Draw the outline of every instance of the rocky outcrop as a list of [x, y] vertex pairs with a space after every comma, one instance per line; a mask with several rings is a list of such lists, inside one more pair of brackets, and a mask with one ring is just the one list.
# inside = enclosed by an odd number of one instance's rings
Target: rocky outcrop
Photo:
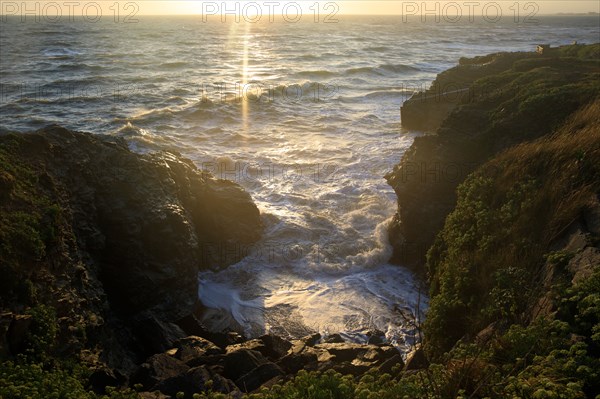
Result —
[[398, 196], [398, 211], [390, 225], [389, 238], [394, 249], [392, 262], [408, 265], [423, 265], [427, 252], [449, 213], [456, 206], [456, 188], [473, 171], [496, 154], [512, 146], [550, 134], [575, 111], [598, 95], [596, 66], [591, 60], [595, 53], [591, 46], [568, 46], [554, 51], [549, 56], [541, 57], [535, 53], [503, 53], [469, 59], [461, 59], [460, 65], [439, 75], [431, 89], [406, 102], [402, 112], [404, 128], [420, 130], [435, 130], [436, 134], [417, 137], [400, 162], [386, 178]]
[[130, 151], [125, 141], [118, 138], [74, 132], [55, 125], [29, 134], [5, 134], [0, 137], [0, 160], [2, 164], [0, 239], [5, 244], [0, 251], [3, 277], [1, 307], [7, 310], [21, 312], [25, 303], [48, 305], [55, 310], [64, 353], [75, 353], [86, 348], [100, 348], [99, 353], [86, 355], [93, 362], [127, 370], [145, 356], [171, 348], [174, 342], [192, 333], [183, 329], [194, 327], [189, 321], [197, 299], [197, 272], [202, 269], [223, 267], [237, 260], [221, 256], [223, 248], [250, 245], [261, 235], [261, 223], [258, 210], [247, 193], [233, 182], [215, 179], [209, 174], [198, 170], [192, 162], [175, 153], [168, 152], [140, 155]]
[[334, 370], [343, 374], [349, 374], [359, 378], [368, 372], [392, 373], [399, 372], [404, 365], [400, 353], [389, 344], [370, 345], [343, 342], [321, 343], [313, 336], [291, 341], [272, 335], [265, 336], [220, 348], [206, 339], [198, 337], [188, 337], [175, 343], [175, 347], [165, 352], [151, 356], [136, 370], [130, 380], [131, 385], [139, 384], [142, 389], [150, 392], [158, 391], [162, 394], [172, 397], [181, 391], [187, 399], [210, 389], [236, 397], [240, 397], [242, 393], [254, 392], [263, 387], [290, 380], [299, 370], [316, 371]]

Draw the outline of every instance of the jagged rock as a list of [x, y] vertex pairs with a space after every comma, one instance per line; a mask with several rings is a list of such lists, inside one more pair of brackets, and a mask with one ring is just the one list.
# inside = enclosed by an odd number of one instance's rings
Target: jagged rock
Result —
[[357, 358], [362, 358], [367, 356], [367, 359], [377, 359], [383, 356], [384, 351], [380, 348], [378, 346], [348, 343], [324, 343], [315, 345], [315, 348], [325, 350], [335, 357], [337, 361], [351, 361]]
[[96, 393], [101, 395], [106, 394], [106, 387], [116, 387], [122, 385], [126, 380], [125, 376], [122, 375], [117, 372], [106, 367], [101, 367], [96, 369], [91, 372], [88, 378], [88, 386]]
[[377, 369], [379, 373], [385, 373], [392, 374], [395, 368], [399, 371], [404, 367], [404, 363], [402, 358], [400, 354], [395, 354], [394, 356], [388, 359], [381, 364]]
[[425, 352], [421, 346], [419, 346], [413, 352], [409, 354], [406, 360], [404, 370], [406, 371], [417, 370], [422, 369], [428, 367], [429, 363], [425, 354]]
[[588, 247], [574, 256], [570, 261], [567, 268], [573, 276], [572, 280], [572, 284], [576, 284], [591, 276], [595, 268], [599, 267], [600, 263], [600, 249], [593, 247]]
[[259, 366], [236, 380], [235, 383], [243, 392], [251, 392], [259, 388], [264, 383], [276, 377], [284, 375], [283, 371], [280, 367], [273, 363], [269, 362]]
[[343, 343], [345, 342], [341, 335], [337, 333], [335, 333], [330, 335], [329, 335], [322, 339], [321, 342], [324, 343]]
[[315, 333], [300, 339], [306, 344], [304, 345], [313, 346], [320, 342], [320, 341], [322, 337], [320, 333]]
[[238, 344], [230, 345], [226, 347], [226, 352], [231, 353], [235, 352], [241, 349], [244, 349], [256, 351], [266, 356], [264, 352], [266, 351], [266, 346], [262, 340], [256, 339], [252, 339]]
[[176, 358], [186, 363], [196, 358], [214, 355], [218, 355], [223, 353], [223, 350], [211, 342], [203, 338], [194, 336], [190, 336], [176, 341], [175, 343], [176, 351], [174, 355]]
[[290, 342], [278, 336], [274, 335], [264, 335], [258, 338], [258, 339], [264, 343], [265, 347], [264, 352], [261, 352], [263, 355], [272, 360], [276, 360], [281, 358], [286, 355], [289, 350], [292, 346]]
[[[54, 228], [55, 241], [45, 243], [47, 256], [37, 260], [33, 275], [26, 275], [17, 267], [11, 267], [15, 274], [9, 281], [3, 267], [4, 259], [0, 259], [4, 281], [17, 283], [27, 278], [31, 280], [39, 301], [56, 309], [59, 326], [58, 349], [64, 353], [82, 350], [75, 336], [84, 327], [88, 339], [101, 351], [100, 358], [112, 368], [122, 369], [127, 375], [147, 355], [169, 349], [173, 341], [189, 335], [173, 323], [190, 318], [197, 300], [197, 269], [224, 267], [240, 260], [222, 256], [222, 249], [251, 244], [259, 238], [261, 231], [260, 214], [248, 194], [238, 184], [214, 178], [177, 153], [165, 152], [141, 155], [130, 151], [125, 140], [116, 137], [74, 132], [55, 125], [27, 134], [0, 134], [0, 147], [9, 164], [20, 165], [34, 178], [35, 184], [27, 194], [45, 199], [39, 204], [51, 204], [49, 210], [11, 195], [0, 195], [0, 210], [3, 214], [15, 209], [42, 215], [52, 212], [55, 222], [46, 217], [41, 222]], [[13, 186], [28, 176], [2, 176], [4, 187]], [[2, 304], [17, 300], [17, 289], [10, 292], [3, 286]]]
[[301, 369], [312, 368], [316, 368], [320, 353], [322, 352], [329, 353], [325, 351], [319, 351], [312, 346], [308, 346], [307, 343], [312, 343], [316, 341], [312, 335], [313, 339], [305, 339], [308, 337], [298, 340], [291, 340], [291, 346], [286, 355], [281, 358], [277, 363], [280, 367], [288, 373], [295, 373]]
[[170, 397], [158, 391], [153, 391], [155, 392], [140, 392], [139, 395], [141, 399], [171, 399]]
[[[417, 137], [392, 172], [385, 176], [398, 197], [398, 210], [389, 227], [389, 240], [393, 248], [392, 262], [421, 269], [426, 260], [426, 255], [448, 215], [456, 206], [456, 188], [477, 168], [506, 149], [550, 134], [574, 112], [592, 99], [577, 89], [567, 105], [562, 100], [548, 100], [538, 111], [528, 110], [521, 106], [525, 100], [524, 93], [533, 98], [546, 95], [548, 89], [570, 92], [574, 86], [582, 87], [594, 79], [593, 71], [587, 67], [585, 59], [566, 59], [559, 56], [540, 59], [534, 52], [492, 54], [463, 61], [460, 65], [438, 75], [429, 89], [424, 93], [417, 94], [403, 104], [401, 114], [404, 129], [429, 130], [436, 133]], [[535, 68], [544, 67], [547, 74], [561, 77], [554, 80], [547, 79], [549, 85], [543, 88], [526, 77]], [[565, 61], [581, 72], [579, 76], [562, 73]]]
[[163, 352], [173, 347], [175, 342], [187, 336], [176, 324], [172, 323], [164, 322], [151, 315], [133, 323], [133, 331], [136, 340], [140, 341], [147, 355]]
[[384, 332], [377, 330], [373, 331], [370, 331], [367, 333], [368, 339], [367, 343], [371, 345], [377, 345], [384, 344], [386, 341], [386, 337]]
[[141, 384], [146, 389], [150, 389], [155, 386], [160, 382], [187, 372], [189, 370], [189, 366], [177, 359], [164, 353], [160, 353], [152, 356], [146, 360], [131, 377], [131, 384]]
[[277, 360], [284, 356], [293, 345], [289, 342], [277, 336], [271, 335], [262, 335], [264, 336], [238, 344], [228, 346], [226, 349], [228, 354], [241, 349], [253, 350], [259, 352], [264, 356], [272, 360]]
[[185, 398], [192, 399], [194, 393], [200, 393], [206, 391], [210, 388], [214, 391], [227, 394], [232, 393], [239, 393], [238, 389], [232, 381], [217, 374], [211, 373], [205, 366], [200, 366], [188, 370], [182, 374], [161, 381], [153, 388], [174, 398], [179, 392], [183, 392]]
[[233, 380], [237, 380], [240, 377], [248, 373], [262, 364], [270, 363], [260, 352], [246, 349], [241, 349], [234, 352], [228, 353], [224, 358], [224, 376]]

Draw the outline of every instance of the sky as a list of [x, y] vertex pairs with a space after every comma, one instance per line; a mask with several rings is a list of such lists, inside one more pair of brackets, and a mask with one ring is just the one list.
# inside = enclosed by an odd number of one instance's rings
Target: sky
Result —
[[76, 15], [81, 13], [84, 7], [88, 10], [88, 14], [95, 12], [95, 7], [100, 4], [102, 15], [115, 14], [115, 6], [120, 9], [119, 15], [133, 14], [138, 15], [174, 15], [178, 14], [201, 15], [219, 15], [233, 13], [252, 19], [261, 14], [265, 19], [270, 15], [281, 16], [285, 12], [291, 19], [301, 11], [304, 16], [313, 14], [328, 15], [362, 14], [367, 15], [420, 15], [434, 13], [442, 15], [470, 15], [481, 16], [484, 12], [488, 15], [495, 15], [501, 12], [503, 16], [518, 14], [523, 16], [562, 13], [577, 13], [600, 12], [600, 0], [566, 1], [561, 0], [519, 1], [515, 0], [503, 1], [475, 1], [471, 0], [457, 1], [348, 0], [327, 1], [307, 0], [288, 1], [284, 0], [217, 0], [213, 1], [199, 0], [139, 0], [135, 1], [97, 0], [93, 1], [79, 0], [6, 1], [0, 0], [0, 14], [7, 15], [34, 12], [51, 15], [72, 13]]

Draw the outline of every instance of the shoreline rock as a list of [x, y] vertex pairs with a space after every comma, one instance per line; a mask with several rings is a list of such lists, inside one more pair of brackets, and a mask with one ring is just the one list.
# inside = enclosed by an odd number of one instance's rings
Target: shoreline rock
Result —
[[[508, 148], [549, 134], [562, 123], [576, 110], [593, 100], [596, 95], [596, 61], [597, 45], [578, 45], [557, 48], [542, 56], [536, 53], [501, 53], [461, 60], [459, 65], [439, 74], [429, 90], [413, 97], [402, 106], [403, 126], [420, 130], [435, 130], [435, 134], [417, 137], [400, 162], [385, 178], [397, 194], [398, 210], [389, 227], [389, 239], [394, 249], [391, 261], [423, 271], [426, 254], [433, 243], [436, 235], [442, 228], [446, 217], [456, 205], [456, 189], [477, 167]], [[452, 91], [456, 96], [442, 95]]]
[[[234, 182], [214, 179], [210, 174], [198, 170], [192, 162], [175, 153], [165, 152], [142, 155], [131, 152], [123, 139], [70, 131], [58, 126], [50, 126], [35, 132], [0, 135], [0, 151], [4, 180], [14, 182], [3, 186], [0, 204], [3, 216], [0, 222], [0, 238], [16, 249], [0, 251], [5, 286], [1, 308], [19, 312], [24, 302], [33, 306], [44, 303], [55, 310], [60, 329], [58, 341], [66, 342], [60, 350], [62, 355], [75, 354], [87, 347], [99, 348], [95, 361], [126, 374], [144, 357], [171, 348], [173, 342], [188, 335], [177, 323], [192, 315], [197, 301], [197, 274], [199, 270], [224, 267], [235, 261], [223, 256], [220, 247], [250, 245], [259, 239], [262, 229], [259, 211], [248, 194]], [[25, 301], [20, 286], [24, 281], [30, 293]], [[21, 237], [26, 231], [31, 235], [25, 240]]]

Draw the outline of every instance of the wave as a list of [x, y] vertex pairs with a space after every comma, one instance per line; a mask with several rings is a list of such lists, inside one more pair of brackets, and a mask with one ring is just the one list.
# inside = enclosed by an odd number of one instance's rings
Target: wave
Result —
[[422, 72], [419, 68], [409, 65], [403, 64], [385, 64], [375, 67], [364, 67], [347, 69], [345, 73], [349, 75], [363, 74], [387, 75], [391, 73], [411, 73]]
[[166, 62], [159, 65], [160, 68], [172, 69], [176, 69], [185, 67], [189, 65], [188, 62], [184, 61], [174, 61], [170, 62]]
[[316, 77], [325, 78], [337, 76], [338, 74], [335, 72], [330, 71], [326, 70], [318, 70], [314, 71], [301, 71], [296, 73], [296, 76], [307, 77]]
[[49, 49], [41, 50], [41, 54], [49, 58], [54, 59], [69, 59], [75, 56], [83, 54], [81, 52], [67, 48], [53, 48]]

